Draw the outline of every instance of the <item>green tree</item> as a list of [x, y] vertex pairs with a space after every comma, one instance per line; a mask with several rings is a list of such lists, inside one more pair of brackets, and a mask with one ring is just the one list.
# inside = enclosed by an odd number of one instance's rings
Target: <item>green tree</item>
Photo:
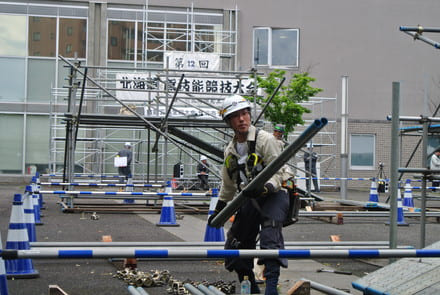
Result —
[[[309, 85], [317, 79], [312, 77], [306, 72], [303, 73], [298, 73], [293, 75], [287, 86], [282, 86], [267, 107], [264, 116], [267, 120], [271, 121], [274, 126], [277, 124], [285, 124], [285, 138], [287, 138], [289, 132], [293, 131], [295, 126], [299, 124], [304, 124], [302, 117], [304, 113], [310, 113], [310, 110], [298, 104], [304, 101], [308, 101], [310, 97], [314, 96], [323, 90]], [[276, 89], [280, 82], [285, 76], [286, 72], [283, 70], [274, 70], [266, 77], [257, 76], [258, 87], [263, 89], [267, 96], [265, 97], [257, 97], [255, 102], [263, 108]], [[250, 101], [254, 101], [254, 97], [248, 97]]]

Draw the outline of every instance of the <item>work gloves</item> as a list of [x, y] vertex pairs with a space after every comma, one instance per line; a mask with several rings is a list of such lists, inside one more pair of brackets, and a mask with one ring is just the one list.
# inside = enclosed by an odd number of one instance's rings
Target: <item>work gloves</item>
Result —
[[213, 214], [210, 215], [208, 219], [208, 225], [211, 225], [212, 220], [218, 215], [221, 210], [226, 207], [227, 203], [223, 201], [219, 200], [218, 200]]
[[267, 182], [268, 183], [265, 183], [263, 187], [260, 187], [254, 190], [250, 190], [244, 189], [243, 193], [246, 197], [251, 198], [256, 198], [263, 197], [271, 193], [275, 192], [275, 188], [274, 187], [271, 183]]

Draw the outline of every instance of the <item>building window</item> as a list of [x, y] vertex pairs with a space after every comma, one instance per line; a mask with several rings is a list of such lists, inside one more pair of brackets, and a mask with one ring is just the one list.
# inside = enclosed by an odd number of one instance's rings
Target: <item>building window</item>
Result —
[[41, 40], [41, 36], [40, 32], [33, 32], [32, 37], [32, 41], [39, 41]]
[[[60, 26], [59, 30], [60, 34], [58, 39], [60, 51], [59, 53], [65, 57], [74, 57], [76, 52], [78, 58], [86, 58], [86, 32], [82, 29], [87, 25], [87, 21], [84, 19], [76, 19], [60, 18]], [[66, 50], [63, 53], [63, 48]], [[62, 34], [61, 32], [66, 32]]]
[[298, 67], [299, 29], [278, 29], [265, 27], [263, 28], [254, 28], [254, 35], [253, 64], [257, 66], [261, 66], [294, 67]]
[[351, 134], [350, 139], [350, 161], [352, 169], [375, 169], [375, 135], [371, 134]]
[[[56, 31], [56, 18], [50, 17], [29, 17], [29, 35], [28, 52], [29, 56], [55, 57], [56, 43], [55, 39]], [[51, 37], [54, 36], [54, 38]]]
[[111, 37], [110, 42], [111, 40], [111, 46], [115, 47], [113, 46], [117, 46], [117, 37]]
[[[135, 27], [135, 23], [126, 21], [109, 21], [109, 32], [108, 30], [109, 37], [108, 42], [110, 43], [108, 49], [108, 58], [116, 60], [134, 60], [134, 55]], [[112, 40], [119, 40], [121, 41], [115, 45], [117, 46], [112, 46]]]
[[0, 15], [0, 30], [1, 34], [0, 41], [0, 56], [26, 56], [26, 17], [24, 16], [4, 15]]

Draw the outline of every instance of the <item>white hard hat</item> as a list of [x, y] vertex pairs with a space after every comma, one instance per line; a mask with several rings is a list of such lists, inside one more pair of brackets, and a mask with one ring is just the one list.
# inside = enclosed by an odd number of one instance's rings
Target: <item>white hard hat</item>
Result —
[[237, 111], [248, 108], [251, 108], [251, 105], [248, 100], [247, 100], [243, 97], [239, 95], [234, 95], [227, 97], [224, 101], [221, 109], [220, 112], [219, 112], [223, 119], [227, 118], [229, 115]]
[[204, 155], [201, 155], [200, 159], [201, 161], [209, 159]]
[[131, 143], [129, 142], [125, 142], [125, 146], [131, 146]]

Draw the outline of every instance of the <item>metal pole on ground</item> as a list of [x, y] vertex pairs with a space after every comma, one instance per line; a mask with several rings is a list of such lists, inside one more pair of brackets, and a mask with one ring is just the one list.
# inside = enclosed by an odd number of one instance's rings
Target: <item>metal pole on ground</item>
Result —
[[338, 289], [327, 286], [310, 280], [308, 279], [302, 278], [301, 280], [310, 282], [310, 286], [311, 288], [322, 292], [326, 294], [337, 295], [349, 295], [350, 293], [345, 292]]

